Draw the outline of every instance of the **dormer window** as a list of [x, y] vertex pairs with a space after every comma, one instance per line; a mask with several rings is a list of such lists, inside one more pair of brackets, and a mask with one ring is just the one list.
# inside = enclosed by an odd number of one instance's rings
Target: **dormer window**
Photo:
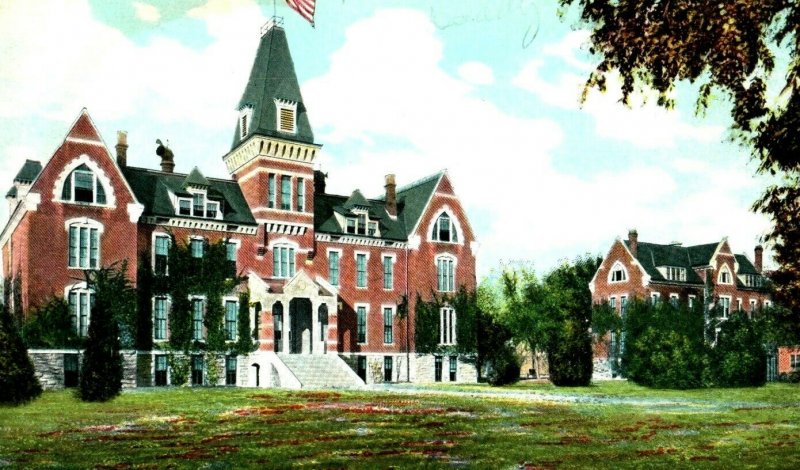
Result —
[[245, 139], [250, 131], [251, 127], [252, 119], [252, 108], [248, 106], [244, 106], [240, 111], [239, 123], [240, 137], [241, 141]]
[[686, 269], [681, 267], [673, 267], [669, 266], [665, 268], [666, 279], [673, 281], [677, 281], [684, 282], [686, 281]]
[[192, 215], [196, 217], [203, 217], [205, 214], [205, 197], [202, 193], [198, 193], [193, 195], [193, 211]]
[[370, 236], [378, 236], [378, 223], [373, 221], [369, 221], [366, 212], [358, 212], [355, 216], [347, 217], [346, 220], [345, 232], [349, 234], [365, 235]]
[[95, 174], [86, 164], [82, 164], [72, 171], [66, 179], [62, 191], [62, 200], [64, 201], [93, 204], [106, 204], [107, 200], [105, 190], [103, 186], [98, 180]]
[[442, 213], [434, 224], [432, 232], [432, 240], [443, 242], [451, 242], [455, 243], [458, 242], [458, 236], [456, 228], [450, 217], [447, 213]]
[[351, 234], [355, 234], [356, 232], [356, 219], [354, 218], [348, 218], [347, 221], [346, 229], [346, 233]]
[[366, 224], [367, 226], [366, 214], [359, 214], [358, 217], [357, 230], [357, 234], [361, 235], [365, 235], [367, 229]]
[[215, 218], [217, 217], [219, 204], [218, 202], [209, 201], [208, 200], [206, 213], [207, 217], [211, 218]]
[[369, 222], [367, 234], [369, 236], [377, 236], [378, 224], [377, 222]]
[[204, 193], [195, 193], [188, 197], [179, 197], [177, 200], [178, 205], [177, 210], [177, 214], [181, 216], [187, 216], [209, 218], [217, 219], [221, 218], [221, 202], [209, 200]]
[[179, 215], [191, 216], [191, 200], [189, 199], [179, 199], [179, 207], [178, 211]]
[[745, 274], [743, 277], [743, 281], [746, 287], [762, 287], [762, 279], [760, 275], [750, 274]]
[[279, 132], [295, 134], [297, 132], [296, 119], [297, 103], [289, 101], [275, 99], [276, 109], [276, 115], [277, 121], [276, 125]]

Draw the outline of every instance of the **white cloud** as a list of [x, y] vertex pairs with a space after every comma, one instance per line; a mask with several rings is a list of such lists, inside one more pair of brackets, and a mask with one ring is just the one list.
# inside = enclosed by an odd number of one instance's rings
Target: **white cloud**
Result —
[[160, 12], [157, 7], [146, 3], [138, 2], [133, 2], [133, 6], [135, 11], [136, 17], [141, 20], [148, 23], [156, 23], [160, 20], [161, 16]]
[[459, 78], [467, 82], [476, 85], [488, 85], [494, 83], [494, 75], [492, 69], [485, 64], [475, 61], [471, 61], [463, 63], [458, 69]]

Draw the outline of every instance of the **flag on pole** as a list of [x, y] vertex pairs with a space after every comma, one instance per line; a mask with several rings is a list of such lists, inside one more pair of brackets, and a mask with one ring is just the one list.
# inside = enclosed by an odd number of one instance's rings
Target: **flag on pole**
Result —
[[314, 26], [314, 22], [315, 4], [316, 0], [286, 0], [287, 4], [293, 9], [298, 12], [301, 16], [311, 23], [312, 26]]

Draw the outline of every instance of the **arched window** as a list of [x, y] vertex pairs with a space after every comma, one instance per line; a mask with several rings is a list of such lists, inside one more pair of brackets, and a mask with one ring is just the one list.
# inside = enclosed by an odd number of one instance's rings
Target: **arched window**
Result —
[[100, 237], [103, 232], [103, 225], [90, 219], [83, 218], [68, 220], [65, 224], [67, 229], [68, 239], [68, 267], [75, 269], [99, 269], [101, 262]]
[[81, 164], [70, 173], [65, 180], [62, 190], [61, 199], [64, 201], [93, 204], [107, 204], [106, 192], [105, 189], [93, 171], [85, 164]]
[[437, 290], [441, 292], [455, 292], [455, 269], [456, 261], [454, 257], [446, 255], [436, 257], [437, 277]]
[[627, 281], [628, 278], [627, 271], [623, 264], [618, 261], [612, 266], [609, 275], [608, 282], [614, 283], [615, 282], [622, 282]]
[[68, 308], [72, 326], [80, 337], [85, 338], [88, 334], [88, 330], [91, 314], [91, 310], [94, 304], [94, 292], [86, 287], [85, 282], [66, 288], [66, 295], [68, 303]]
[[732, 284], [732, 278], [731, 273], [727, 265], [724, 265], [720, 270], [718, 278], [718, 284]]
[[447, 213], [442, 213], [433, 225], [431, 239], [435, 241], [458, 243], [458, 232], [455, 225]]

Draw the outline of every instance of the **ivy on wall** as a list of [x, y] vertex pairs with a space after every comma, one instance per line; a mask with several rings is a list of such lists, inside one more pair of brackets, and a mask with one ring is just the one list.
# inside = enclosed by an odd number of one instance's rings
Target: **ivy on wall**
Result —
[[[424, 300], [418, 293], [415, 304], [415, 348], [417, 353], [444, 355], [454, 354], [473, 355], [477, 353], [477, 340], [476, 321], [478, 314], [477, 297], [475, 291], [467, 291], [463, 285], [455, 294], [449, 295], [432, 292], [430, 300]], [[440, 310], [445, 307], [452, 307], [456, 313], [456, 345], [439, 345], [440, 335]]]

